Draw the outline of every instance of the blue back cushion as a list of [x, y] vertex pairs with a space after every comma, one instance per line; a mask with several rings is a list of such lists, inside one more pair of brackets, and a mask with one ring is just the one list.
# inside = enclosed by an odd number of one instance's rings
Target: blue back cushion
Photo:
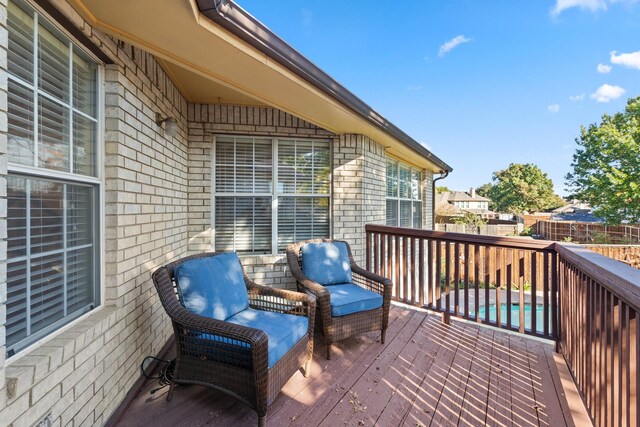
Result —
[[320, 243], [310, 243], [303, 246], [301, 250], [302, 254], [302, 269], [304, 274], [310, 279], [322, 285], [331, 285], [335, 284], [348, 283], [352, 281], [352, 275], [346, 242], [322, 242]]
[[235, 251], [210, 257], [193, 259], [180, 264], [175, 270], [175, 275], [178, 291], [182, 305], [188, 310], [196, 314], [220, 320], [224, 320], [249, 307], [249, 300], [240, 262]]

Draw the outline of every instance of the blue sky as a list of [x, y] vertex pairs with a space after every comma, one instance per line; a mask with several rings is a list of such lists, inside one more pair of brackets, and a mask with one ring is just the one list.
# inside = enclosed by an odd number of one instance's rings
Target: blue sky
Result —
[[569, 170], [581, 126], [599, 122], [602, 115], [623, 110], [628, 98], [640, 96], [640, 0], [410, 0], [399, 2], [292, 0], [265, 1], [237, 0], [239, 4], [295, 48], [380, 113], [452, 166], [455, 170], [442, 184], [454, 189], [463, 190], [489, 182], [493, 172], [505, 168], [512, 162], [536, 164], [553, 179], [558, 194], [565, 195], [564, 176]]

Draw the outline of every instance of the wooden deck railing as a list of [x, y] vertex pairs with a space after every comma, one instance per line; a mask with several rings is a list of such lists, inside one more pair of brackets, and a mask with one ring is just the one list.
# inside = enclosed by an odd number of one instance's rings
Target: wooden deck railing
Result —
[[640, 426], [640, 397], [637, 392], [640, 381], [638, 368], [640, 337], [637, 332], [640, 327], [640, 271], [576, 245], [523, 239], [460, 234], [374, 225], [366, 225], [366, 265], [368, 269], [392, 279], [394, 284], [393, 298], [398, 301], [442, 312], [445, 323], [453, 316], [554, 340], [558, 351], [562, 353], [594, 424], [598, 426]]
[[394, 300], [409, 304], [422, 306], [444, 313], [445, 322], [451, 315], [523, 333], [555, 340], [559, 327], [557, 313], [557, 259], [552, 242], [538, 241], [527, 239], [462, 234], [372, 225], [367, 225], [367, 268], [394, 281]]
[[640, 426], [640, 395], [636, 392], [640, 381], [640, 372], [637, 368], [640, 346], [640, 317], [638, 313], [640, 306], [640, 271], [579, 246], [557, 244], [556, 248], [559, 258], [560, 303], [559, 310], [561, 320], [565, 326], [557, 341], [595, 425], [602, 426]]

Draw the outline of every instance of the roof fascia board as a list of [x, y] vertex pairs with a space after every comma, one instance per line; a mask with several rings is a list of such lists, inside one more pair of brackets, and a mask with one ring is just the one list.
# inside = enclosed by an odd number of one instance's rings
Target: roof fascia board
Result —
[[443, 171], [453, 171], [450, 166], [385, 118], [378, 113], [280, 38], [263, 24], [231, 0], [196, 0], [200, 13], [261, 52], [271, 58], [345, 106], [367, 121], [407, 146], [420, 155], [426, 158]]

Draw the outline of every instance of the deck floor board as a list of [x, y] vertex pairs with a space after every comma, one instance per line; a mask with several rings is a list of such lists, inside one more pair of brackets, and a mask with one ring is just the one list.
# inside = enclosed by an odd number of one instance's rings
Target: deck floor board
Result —
[[[568, 402], [550, 343], [454, 320], [448, 325], [442, 324], [440, 315], [420, 310], [394, 305], [391, 311], [386, 343], [381, 345], [378, 333], [369, 333], [347, 339], [335, 345], [331, 360], [327, 362], [321, 337], [317, 336], [312, 373], [307, 379], [298, 371], [285, 386], [269, 410], [267, 420], [269, 426], [450, 426], [574, 426], [572, 407]], [[116, 425], [125, 427], [233, 426], [257, 425], [257, 415], [253, 410], [222, 392], [195, 385], [177, 387], [171, 402], [165, 400], [168, 387], [151, 395], [150, 391], [158, 386], [157, 380], [148, 380], [137, 397], [126, 410]]]

